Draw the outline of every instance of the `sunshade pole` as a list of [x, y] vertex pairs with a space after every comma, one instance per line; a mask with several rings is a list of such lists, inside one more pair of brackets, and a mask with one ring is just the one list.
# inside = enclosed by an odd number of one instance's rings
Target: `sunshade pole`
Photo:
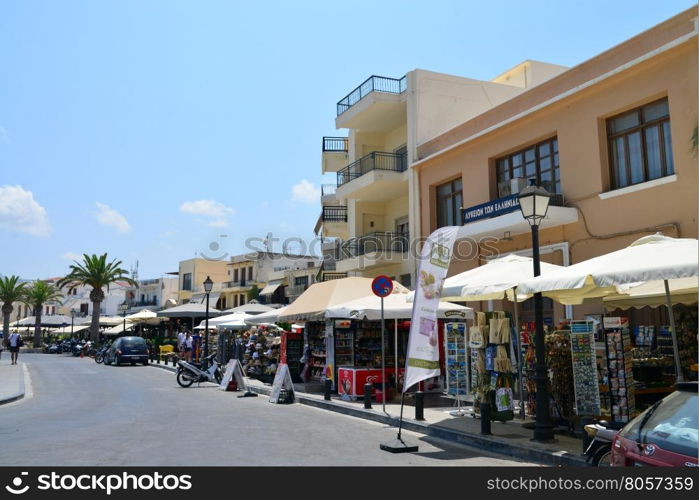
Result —
[[398, 370], [398, 320], [396, 317], [394, 320], [394, 359], [395, 379], [395, 383], [396, 391], [398, 388], [399, 377]]
[[667, 305], [670, 321], [671, 331], [671, 335], [673, 343], [673, 353], [675, 362], [676, 376], [676, 382], [684, 382], [680, 361], [677, 340], [677, 334], [674, 315], [668, 281], [667, 278], [664, 283]]
[[380, 299], [381, 301], [381, 361], [382, 393], [382, 408], [384, 413], [386, 413], [386, 383], [385, 360], [385, 330], [384, 307], [384, 298], [382, 295]]
[[516, 288], [516, 286], [512, 288], [513, 294], [515, 333], [515, 343], [517, 351], [518, 361], [517, 368], [518, 372], [520, 400], [520, 418], [525, 420], [525, 412], [524, 395], [522, 374], [523, 368], [523, 355], [520, 343], [520, 332], [518, 312], [518, 306]]

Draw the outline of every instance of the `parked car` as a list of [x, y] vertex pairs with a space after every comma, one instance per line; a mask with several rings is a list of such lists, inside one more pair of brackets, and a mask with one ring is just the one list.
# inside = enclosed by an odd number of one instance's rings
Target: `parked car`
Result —
[[630, 422], [618, 433], [613, 442], [611, 461], [611, 466], [658, 466], [699, 467], [698, 382], [685, 382], [676, 384], [676, 391], [657, 402]]
[[104, 355], [104, 365], [110, 364], [119, 365], [128, 362], [134, 365], [138, 363], [148, 364], [149, 356], [148, 348], [146, 342], [142, 337], [132, 336], [128, 336], [119, 338], [113, 342]]

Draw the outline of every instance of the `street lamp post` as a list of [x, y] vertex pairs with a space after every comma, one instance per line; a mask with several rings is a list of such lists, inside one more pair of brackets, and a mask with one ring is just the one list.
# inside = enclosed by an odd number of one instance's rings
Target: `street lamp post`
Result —
[[[545, 338], [543, 324], [543, 314], [542, 293], [534, 293], [535, 321], [535, 342], [536, 364], [535, 369], [536, 391], [536, 410], [534, 434], [533, 441], [544, 442], [550, 442], [554, 440], [553, 426], [550, 421], [549, 408], [549, 397], [547, 389], [548, 377], [548, 370], [545, 359]], [[550, 195], [546, 189], [535, 185], [532, 179], [531, 184], [520, 192], [518, 198], [522, 214], [530, 225], [532, 236], [533, 268], [534, 276], [540, 276], [539, 225], [546, 215], [550, 199]]]
[[125, 332], [126, 328], [126, 311], [128, 310], [129, 306], [125, 298], [124, 302], [119, 305], [119, 309], [122, 311], [123, 315], [123, 330], [121, 331]]
[[208, 322], [209, 318], [209, 295], [213, 287], [213, 282], [208, 275], [203, 284], [206, 295], [205, 325], [205, 336], [204, 355], [205, 361], [208, 356], [209, 340]]
[[74, 337], [74, 323], [75, 309], [71, 309], [71, 339], [75, 338]]

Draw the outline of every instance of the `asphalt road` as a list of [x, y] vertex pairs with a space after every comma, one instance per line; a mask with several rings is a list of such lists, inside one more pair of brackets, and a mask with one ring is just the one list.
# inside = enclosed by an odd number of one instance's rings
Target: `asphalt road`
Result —
[[379, 443], [395, 438], [396, 429], [380, 424], [298, 404], [288, 405], [271, 405], [266, 397], [238, 398], [211, 385], [193, 386], [186, 389], [178, 387], [173, 373], [153, 367], [137, 366], [98, 366], [93, 360], [61, 355], [23, 355], [31, 376], [32, 395], [24, 400], [0, 407], [0, 465], [72, 466], [79, 465], [114, 466], [259, 465], [297, 465], [368, 466], [415, 465], [419, 466], [470, 465], [500, 466], [531, 465], [509, 458], [501, 457], [405, 431], [405, 439], [420, 446], [418, 454], [390, 454], [379, 449]]

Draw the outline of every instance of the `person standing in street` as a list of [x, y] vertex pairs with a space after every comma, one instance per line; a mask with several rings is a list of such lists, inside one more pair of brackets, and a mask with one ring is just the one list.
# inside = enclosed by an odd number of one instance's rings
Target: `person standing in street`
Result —
[[9, 346], [11, 354], [11, 364], [15, 365], [17, 364], [19, 349], [22, 343], [21, 337], [19, 333], [12, 333], [9, 337]]
[[177, 349], [179, 357], [180, 360], [184, 358], [184, 341], [186, 337], [185, 333], [181, 330], [180, 330], [177, 336]]
[[193, 339], [190, 332], [188, 330], [182, 344], [183, 346], [184, 356], [186, 361], [189, 362], [191, 361], [192, 352], [193, 344]]

